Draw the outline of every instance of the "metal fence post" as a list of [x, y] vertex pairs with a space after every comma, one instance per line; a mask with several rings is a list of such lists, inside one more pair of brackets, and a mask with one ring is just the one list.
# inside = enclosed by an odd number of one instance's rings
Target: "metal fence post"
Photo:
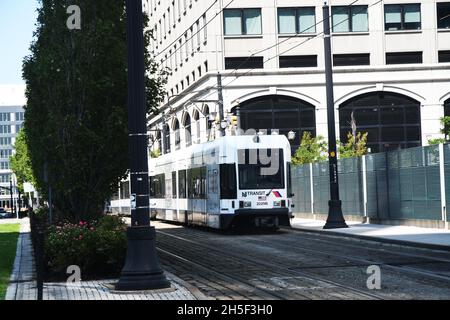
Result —
[[363, 196], [363, 208], [364, 218], [364, 222], [367, 223], [369, 222], [368, 215], [367, 205], [368, 201], [367, 190], [367, 170], [366, 159], [366, 155], [363, 155], [361, 159], [362, 163], [362, 168]]
[[445, 161], [444, 150], [444, 146], [443, 144], [439, 144], [439, 169], [440, 175], [439, 173], [440, 181], [440, 187], [441, 205], [442, 221], [444, 222], [445, 228], [448, 228], [448, 225], [446, 209], [446, 203], [445, 172]]
[[309, 163], [310, 179], [310, 187], [311, 205], [311, 213], [314, 214], [314, 196], [313, 173], [313, 164], [311, 163]]

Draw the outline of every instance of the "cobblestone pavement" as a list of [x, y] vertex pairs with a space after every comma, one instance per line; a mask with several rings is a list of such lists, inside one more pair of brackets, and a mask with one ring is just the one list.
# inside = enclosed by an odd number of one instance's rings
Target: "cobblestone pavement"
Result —
[[[186, 283], [172, 274], [166, 272], [167, 279], [171, 282], [171, 288], [159, 290], [140, 292], [134, 292], [120, 293], [112, 290], [113, 284], [118, 280], [84, 281], [77, 283], [44, 283], [43, 299], [46, 300], [194, 300], [207, 298], [200, 291]], [[7, 289], [6, 300], [37, 300], [37, 293], [35, 277], [35, 268], [29, 229], [29, 223], [26, 221], [21, 223], [21, 232], [19, 238], [13, 270], [11, 277], [10, 284]]]

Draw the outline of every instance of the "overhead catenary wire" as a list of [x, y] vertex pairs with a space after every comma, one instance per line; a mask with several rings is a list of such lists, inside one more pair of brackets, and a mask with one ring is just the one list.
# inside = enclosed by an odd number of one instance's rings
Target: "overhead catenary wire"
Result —
[[[252, 68], [248, 70], [242, 74], [238, 75], [236, 73], [243, 64], [240, 64], [239, 66], [230, 72], [223, 74], [223, 78], [231, 77], [234, 73], [234, 79], [223, 85], [222, 89], [224, 89], [232, 83], [238, 79], [248, 74], [258, 68]], [[323, 31], [319, 33], [312, 36], [282, 52], [275, 55], [263, 61], [263, 64], [276, 58], [302, 45], [311, 40], [321, 36], [325, 33]], [[284, 42], [280, 42], [258, 51], [254, 53], [250, 56], [243, 62], [246, 62], [252, 57], [256, 55], [272, 48]], [[345, 22], [349, 21], [350, 17], [349, 17], [335, 24], [331, 27], [335, 27]], [[378, 4], [384, 0], [379, 0], [374, 3], [368, 6], [368, 8]], [[346, 7], [350, 7], [360, 0], [355, 0], [350, 4]], [[206, 99], [214, 93], [212, 92], [202, 99]], [[313, 26], [316, 26], [324, 21], [323, 19]], [[294, 38], [294, 36], [287, 38], [288, 40]]]
[[[218, 16], [234, 2], [236, 0], [231, 0], [208, 21], [200, 28], [187, 39], [186, 38], [186, 42], [190, 41], [192, 39], [203, 30]], [[162, 50], [156, 54], [155, 53], [154, 59], [156, 60], [157, 57], [168, 50], [174, 45], [190, 30], [192, 26], [191, 26], [181, 33], [179, 37], [178, 37]], [[169, 54], [169, 56], [165, 57], [166, 58], [162, 60], [163, 64], [166, 61], [175, 54], [179, 50], [175, 50], [175, 51]], [[218, 0], [215, 0], [211, 6], [207, 8], [207, 10], [201, 15], [203, 15], [207, 12], [216, 4]]]

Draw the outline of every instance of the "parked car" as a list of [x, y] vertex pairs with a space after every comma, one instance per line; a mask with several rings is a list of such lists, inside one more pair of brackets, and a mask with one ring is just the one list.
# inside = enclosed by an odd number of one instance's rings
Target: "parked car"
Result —
[[12, 214], [7, 212], [4, 208], [0, 208], [0, 219], [11, 218], [12, 216]]

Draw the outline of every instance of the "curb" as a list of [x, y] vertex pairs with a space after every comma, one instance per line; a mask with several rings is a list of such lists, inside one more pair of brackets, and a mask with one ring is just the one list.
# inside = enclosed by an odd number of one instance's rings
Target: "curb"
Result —
[[289, 230], [314, 233], [325, 235], [328, 235], [344, 237], [353, 238], [364, 240], [379, 242], [398, 245], [407, 246], [424, 249], [427, 249], [443, 251], [450, 251], [450, 246], [446, 245], [442, 245], [425, 243], [421, 243], [412, 241], [404, 240], [393, 239], [371, 236], [367, 236], [355, 234], [351, 234], [334, 231], [313, 229], [302, 227], [291, 227], [285, 229]]

